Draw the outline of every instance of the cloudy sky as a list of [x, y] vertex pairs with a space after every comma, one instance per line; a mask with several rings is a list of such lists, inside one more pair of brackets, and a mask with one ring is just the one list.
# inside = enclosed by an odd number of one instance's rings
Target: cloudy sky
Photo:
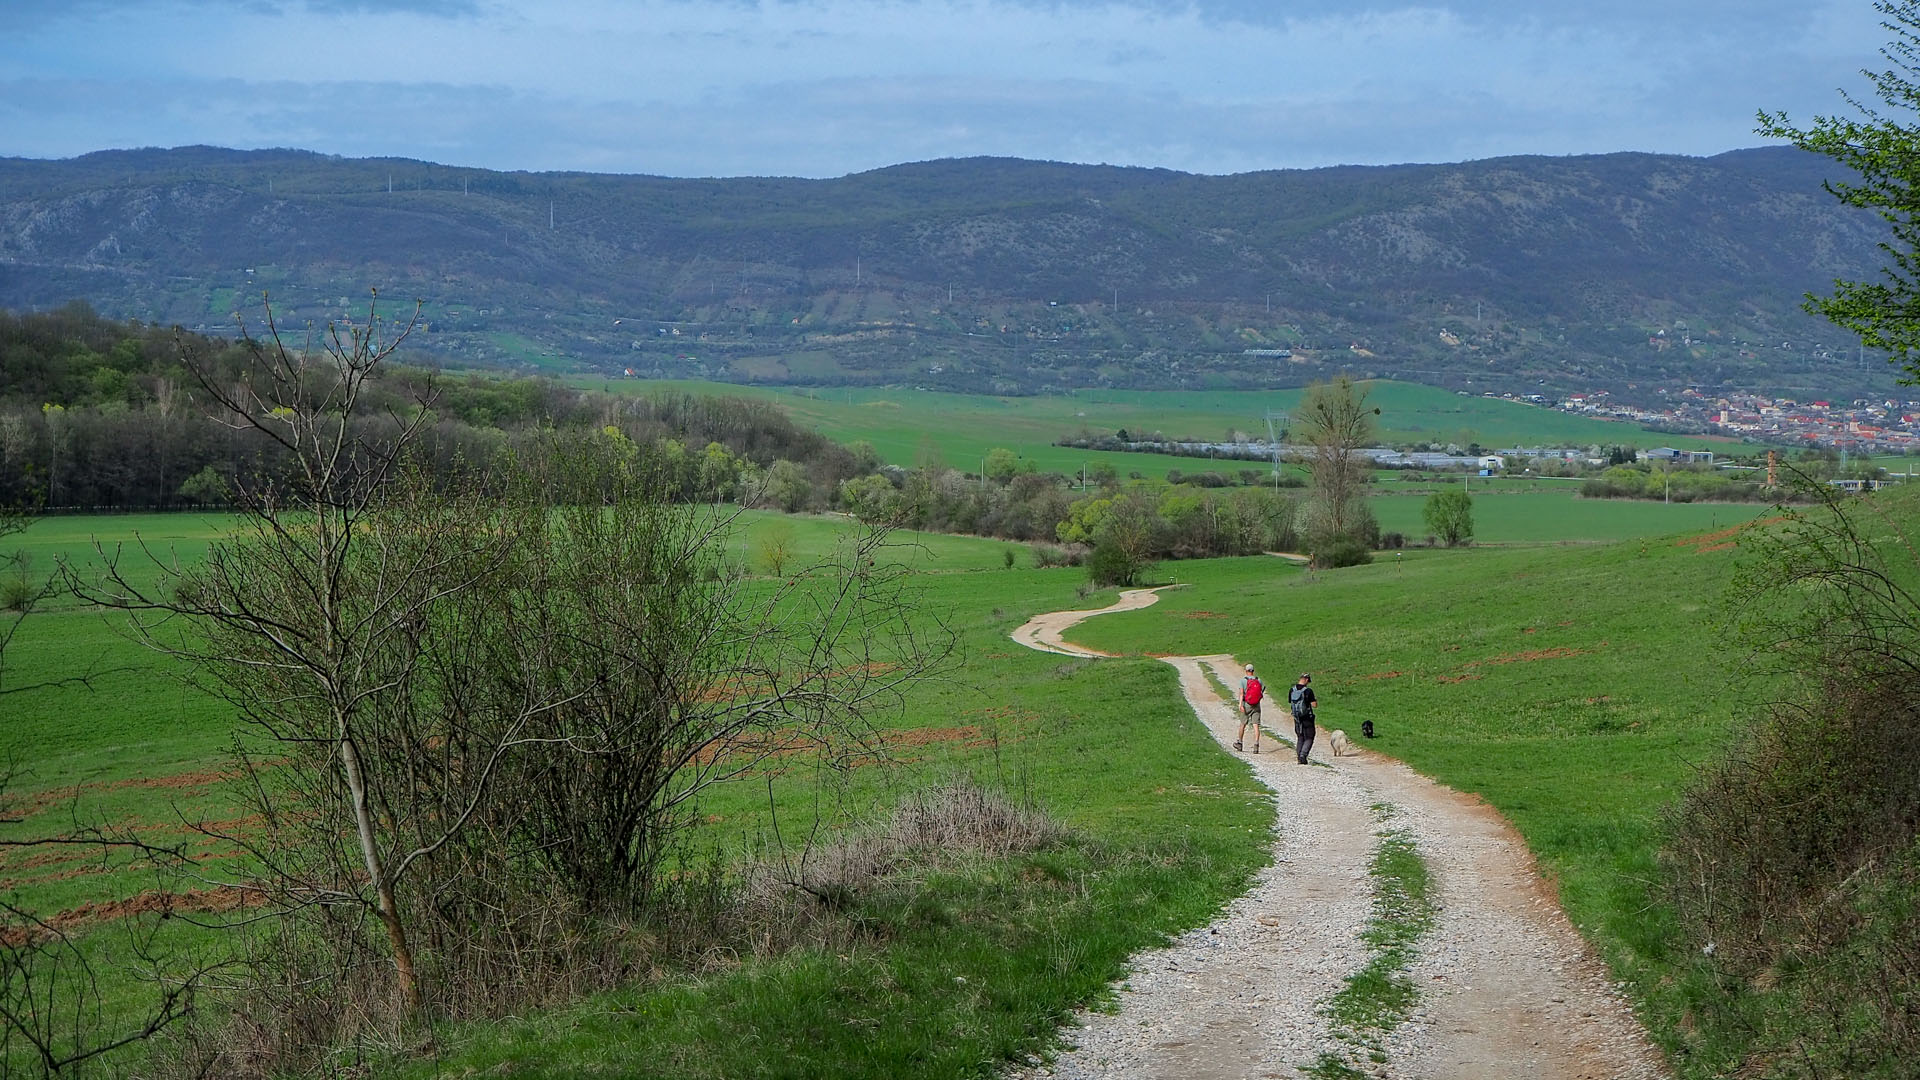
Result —
[[1868, 0], [626, 0], [0, 0], [0, 156], [66, 157], [104, 148], [197, 144], [301, 148], [352, 156], [390, 155], [501, 169], [566, 169], [689, 176], [835, 176], [906, 161], [987, 154], [1205, 172], [1636, 150], [1706, 155], [1753, 144], [1756, 109], [1787, 109], [1797, 121], [1844, 109], [1837, 89], [1856, 90], [1886, 36]]

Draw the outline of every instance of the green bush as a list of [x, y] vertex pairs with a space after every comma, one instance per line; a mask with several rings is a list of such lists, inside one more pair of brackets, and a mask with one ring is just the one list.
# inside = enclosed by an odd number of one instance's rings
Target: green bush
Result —
[[1094, 547], [1086, 558], [1089, 580], [1095, 585], [1101, 587], [1119, 586], [1130, 587], [1138, 584], [1142, 575], [1155, 564], [1148, 562], [1139, 562], [1129, 557], [1121, 547], [1113, 543], [1103, 542]]
[[1369, 564], [1372, 560], [1372, 553], [1367, 544], [1350, 537], [1340, 537], [1328, 541], [1324, 547], [1312, 552], [1311, 565], [1316, 568], [1323, 569]]

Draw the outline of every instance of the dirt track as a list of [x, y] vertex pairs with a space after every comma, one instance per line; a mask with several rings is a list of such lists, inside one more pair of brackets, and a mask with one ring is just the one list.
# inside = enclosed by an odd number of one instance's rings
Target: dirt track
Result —
[[[1330, 1037], [1320, 1007], [1368, 958], [1358, 934], [1370, 912], [1369, 862], [1381, 827], [1373, 808], [1385, 806], [1390, 825], [1411, 834], [1437, 885], [1437, 918], [1408, 973], [1423, 993], [1413, 1016], [1384, 1039], [1386, 1062], [1359, 1061], [1372, 1076], [1396, 1078], [1546, 1078], [1556, 1080], [1665, 1077], [1668, 1071], [1604, 969], [1563, 915], [1515, 830], [1493, 810], [1377, 753], [1332, 757], [1329, 732], [1339, 724], [1336, 703], [1322, 714], [1314, 767], [1298, 767], [1290, 743], [1276, 738], [1271, 708], [1261, 755], [1240, 755], [1279, 800], [1273, 865], [1211, 925], [1184, 935], [1170, 947], [1138, 955], [1115, 1014], [1087, 1014], [1068, 1038], [1077, 1048], [1028, 1076], [1097, 1077], [1289, 1077], [1341, 1045]], [[1205, 674], [1235, 686], [1242, 666], [1229, 655], [1165, 658], [1179, 673], [1182, 691], [1197, 717], [1226, 749], [1235, 735], [1236, 712]], [[1011, 635], [1027, 647], [1079, 657], [1108, 655], [1066, 643], [1063, 632], [1088, 616], [1145, 607], [1157, 601], [1156, 590], [1132, 590], [1107, 609], [1039, 615]]]

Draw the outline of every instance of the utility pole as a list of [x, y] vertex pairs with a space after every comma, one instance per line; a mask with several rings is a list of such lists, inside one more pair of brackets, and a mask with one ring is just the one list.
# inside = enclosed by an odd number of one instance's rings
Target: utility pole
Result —
[[1265, 421], [1268, 429], [1273, 458], [1273, 473], [1276, 492], [1279, 490], [1282, 470], [1280, 442], [1274, 422], [1277, 418], [1282, 421], [1283, 427], [1288, 418], [1288, 414], [1268, 409], [1265, 413]]

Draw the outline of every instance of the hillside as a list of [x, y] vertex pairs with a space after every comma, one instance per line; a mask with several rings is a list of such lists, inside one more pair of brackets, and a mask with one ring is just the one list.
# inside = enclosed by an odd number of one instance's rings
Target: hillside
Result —
[[989, 159], [930, 161], [829, 180], [504, 173], [410, 161], [200, 148], [101, 152], [66, 161], [0, 159], [0, 308], [50, 307], [81, 297], [108, 315], [220, 329], [266, 289], [289, 324], [362, 311], [369, 286], [395, 301], [423, 299], [427, 326], [414, 344], [451, 362], [813, 385], [892, 383], [1012, 393], [1066, 388], [1286, 386], [1340, 369], [1479, 391], [1606, 390], [1631, 396], [1688, 385], [1839, 398], [1891, 386], [1884, 366], [1799, 309], [1802, 294], [1877, 265], [1878, 219], [1845, 210], [1820, 188], [1829, 163], [1784, 147], [1701, 158], [1632, 154], [1202, 176], [1155, 170]]

